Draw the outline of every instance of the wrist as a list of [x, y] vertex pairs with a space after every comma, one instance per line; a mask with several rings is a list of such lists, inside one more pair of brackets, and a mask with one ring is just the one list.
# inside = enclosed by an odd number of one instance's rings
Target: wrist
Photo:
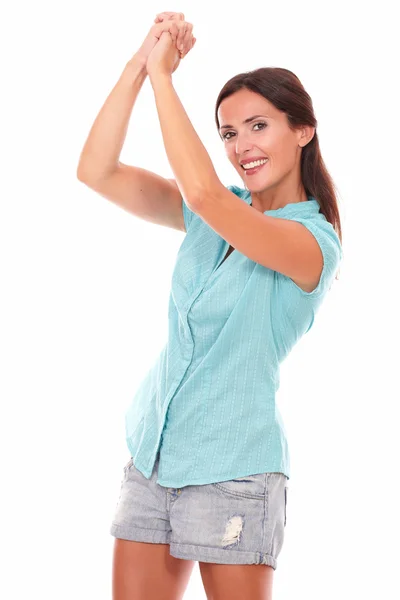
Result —
[[141, 71], [147, 75], [147, 70], [146, 65], [147, 59], [143, 56], [138, 53], [137, 53], [132, 56], [132, 57], [126, 64], [126, 69], [129, 70]]
[[169, 73], [161, 70], [159, 68], [155, 68], [157, 69], [149, 70], [148, 73], [151, 84], [153, 87], [159, 83], [172, 83], [172, 74]]

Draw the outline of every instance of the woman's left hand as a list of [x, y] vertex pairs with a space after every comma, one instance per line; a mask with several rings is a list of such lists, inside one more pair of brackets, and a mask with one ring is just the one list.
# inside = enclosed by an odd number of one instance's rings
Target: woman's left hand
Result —
[[[157, 74], [165, 74], [170, 76], [178, 67], [181, 59], [192, 49], [196, 41], [192, 34], [193, 25], [185, 21], [175, 21], [174, 26], [170, 31], [162, 33], [158, 41], [151, 52], [146, 62], [147, 73], [151, 76]], [[182, 50], [180, 47], [182, 43]]]

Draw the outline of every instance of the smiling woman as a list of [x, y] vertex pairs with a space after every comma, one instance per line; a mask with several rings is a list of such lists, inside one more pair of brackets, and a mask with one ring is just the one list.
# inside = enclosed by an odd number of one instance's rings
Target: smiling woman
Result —
[[[166, 590], [170, 600], [182, 596], [195, 561], [199, 562], [204, 587], [209, 598], [234, 597], [271, 600], [273, 575], [282, 548], [286, 524], [290, 459], [285, 427], [275, 398], [280, 384], [280, 366], [296, 343], [311, 329], [320, 306], [332, 284], [342, 256], [340, 222], [333, 184], [321, 158], [311, 100], [295, 75], [286, 69], [266, 68], [237, 75], [225, 84], [217, 99], [215, 118], [227, 157], [245, 186], [223, 185], [172, 84], [172, 74], [180, 64], [175, 29], [190, 47], [190, 26], [181, 13], [164, 13], [140, 51], [127, 67], [98, 116], [82, 154], [81, 179], [98, 192], [143, 219], [185, 231], [173, 270], [168, 309], [168, 340], [137, 389], [125, 415], [125, 438], [130, 458], [123, 470], [120, 493], [110, 532], [115, 537], [113, 577], [114, 600], [130, 597], [160, 597]], [[150, 74], [164, 145], [175, 179], [166, 180], [153, 172], [119, 163], [119, 155], [132, 107], [146, 74]], [[167, 28], [169, 19], [179, 21]]]
[[[322, 213], [331, 224], [342, 242], [340, 215], [333, 182], [327, 170], [321, 154], [312, 100], [295, 74], [284, 68], [265, 67], [252, 71], [238, 74], [225, 83], [218, 96], [215, 108], [215, 121], [228, 158], [251, 193], [252, 199], [265, 210], [283, 207], [288, 202], [304, 201], [310, 195], [317, 199]], [[264, 159], [268, 161], [267, 167], [247, 170], [243, 169], [243, 163]]]

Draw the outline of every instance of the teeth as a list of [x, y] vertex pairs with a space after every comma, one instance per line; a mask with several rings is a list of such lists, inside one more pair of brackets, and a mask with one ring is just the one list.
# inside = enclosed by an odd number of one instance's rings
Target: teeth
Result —
[[269, 160], [267, 159], [262, 159], [264, 160], [260, 160], [253, 162], [252, 162], [245, 164], [242, 165], [245, 170], [250, 169], [260, 165], [264, 164]]

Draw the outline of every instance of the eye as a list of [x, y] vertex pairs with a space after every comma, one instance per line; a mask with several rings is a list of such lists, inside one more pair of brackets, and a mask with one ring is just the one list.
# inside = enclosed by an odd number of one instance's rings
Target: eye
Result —
[[[267, 125], [268, 124], [262, 121], [260, 122], [254, 123], [254, 128], [256, 125], [260, 125], [263, 127], [260, 129], [255, 130], [257, 131], [262, 131]], [[222, 136], [223, 140], [229, 141], [232, 138], [230, 137], [226, 137], [229, 135], [227, 134], [234, 133], [229, 131]]]

